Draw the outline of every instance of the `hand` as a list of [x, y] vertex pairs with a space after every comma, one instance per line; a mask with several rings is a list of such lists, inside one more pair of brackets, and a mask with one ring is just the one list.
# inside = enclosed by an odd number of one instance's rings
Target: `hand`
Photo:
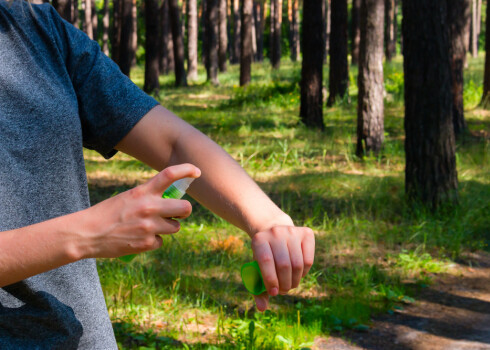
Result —
[[267, 291], [260, 295], [254, 297], [257, 307], [261, 311], [266, 310], [268, 306], [269, 296], [274, 296], [278, 294], [286, 294], [289, 290], [298, 286], [302, 277], [306, 275], [312, 266], [314, 258], [315, 244], [314, 234], [312, 230], [306, 227], [284, 226], [275, 226], [271, 228], [257, 233], [252, 237], [252, 246], [254, 257], [257, 261], [259, 265]]
[[200, 176], [200, 169], [190, 164], [181, 164], [164, 169], [149, 181], [130, 190], [117, 195], [79, 213], [83, 229], [78, 241], [83, 257], [115, 257], [157, 249], [162, 246], [162, 239], [159, 235], [177, 233], [180, 228], [180, 223], [173, 218], [186, 218], [191, 214], [192, 208], [190, 203], [186, 200], [168, 199], [163, 199], [162, 194], [174, 181], [186, 177], [196, 178]]

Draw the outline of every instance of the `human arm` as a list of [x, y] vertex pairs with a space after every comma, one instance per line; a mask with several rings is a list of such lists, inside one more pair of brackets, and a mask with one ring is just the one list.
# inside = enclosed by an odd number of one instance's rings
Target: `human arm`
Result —
[[177, 179], [185, 177], [196, 177], [200, 175], [199, 169], [189, 163], [165, 169], [147, 182], [99, 203], [87, 209], [17, 229], [0, 232], [0, 288], [34, 275], [86, 258], [103, 258], [114, 257], [156, 249], [161, 246], [162, 240], [158, 235], [176, 233], [180, 228], [180, 223], [172, 218], [184, 218], [191, 214], [191, 207], [188, 201], [161, 198], [163, 191]]
[[[161, 106], [157, 106], [145, 115], [115, 148], [131, 155], [158, 170], [170, 165], [189, 163], [196, 165], [202, 172], [201, 178], [192, 184], [188, 191], [191, 196], [206, 207], [233, 224], [247, 232], [252, 239], [252, 249], [261, 269], [268, 294], [273, 296], [279, 293], [286, 293], [292, 288], [297, 287], [301, 279], [308, 271], [313, 263], [314, 253], [314, 236], [310, 228], [295, 227], [290, 217], [277, 207], [249, 176], [224, 150], [202, 133]], [[267, 306], [267, 295], [256, 298], [259, 309], [264, 310]]]

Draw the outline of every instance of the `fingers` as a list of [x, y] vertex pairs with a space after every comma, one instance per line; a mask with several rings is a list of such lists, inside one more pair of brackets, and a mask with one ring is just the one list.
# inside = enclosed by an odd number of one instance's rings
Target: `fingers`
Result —
[[269, 242], [265, 240], [257, 239], [254, 238], [252, 241], [252, 246], [254, 253], [260, 268], [264, 283], [269, 295], [274, 296], [278, 294], [279, 290], [279, 283], [277, 277], [275, 265], [274, 258]]
[[200, 176], [200, 170], [195, 166], [191, 164], [186, 163], [168, 167], [163, 170], [151, 179], [146, 183], [142, 185], [144, 189], [151, 193], [160, 195], [161, 196], [166, 189], [174, 182], [182, 178], [189, 177], [196, 178]]
[[255, 302], [258, 310], [261, 312], [265, 311], [268, 308], [269, 304], [269, 297], [267, 293], [265, 291], [263, 294], [256, 296], [254, 296]]
[[271, 245], [272, 250], [274, 257], [276, 268], [277, 276], [279, 280], [279, 291], [281, 294], [285, 294], [291, 289], [292, 277], [292, 269], [290, 256], [287, 244], [287, 242], [283, 241], [273, 241]]
[[303, 276], [304, 264], [303, 254], [300, 240], [295, 240], [288, 242], [289, 254], [291, 262], [291, 288], [298, 288], [300, 281]]
[[308, 228], [304, 228], [305, 232], [305, 236], [301, 243], [303, 257], [303, 261], [304, 265], [302, 276], [303, 277], [308, 273], [314, 261], [315, 245], [315, 241], [314, 234], [312, 230]]

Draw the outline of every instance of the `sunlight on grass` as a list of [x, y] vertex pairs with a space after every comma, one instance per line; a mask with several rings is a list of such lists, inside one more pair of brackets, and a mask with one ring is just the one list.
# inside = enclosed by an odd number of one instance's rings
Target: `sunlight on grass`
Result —
[[[490, 220], [488, 216], [490, 199], [489, 152], [490, 112], [478, 108], [482, 80], [483, 58], [469, 59], [465, 85], [466, 117], [471, 135], [457, 143], [460, 206], [451, 211], [428, 212], [424, 208], [408, 207], [404, 200], [403, 74], [401, 56], [397, 58], [385, 67], [385, 145], [382, 154], [361, 161], [355, 156], [356, 108], [356, 70], [351, 71], [350, 104], [344, 101], [324, 110], [325, 133], [307, 129], [298, 121], [300, 65], [284, 60], [279, 71], [272, 71], [268, 64], [254, 64], [252, 84], [245, 88], [238, 88], [238, 66], [229, 66], [228, 72], [220, 75], [220, 86], [215, 87], [205, 82], [205, 72], [200, 66], [198, 79], [186, 88], [173, 88], [173, 76], [160, 77], [162, 88], [158, 97], [162, 104], [201, 130], [224, 147], [254, 178], [276, 203], [289, 213], [297, 224], [311, 226], [316, 233], [317, 245], [315, 265], [300, 287], [287, 295], [273, 298], [270, 312], [256, 313], [252, 299], [241, 284], [239, 274], [240, 265], [251, 260], [250, 239], [243, 233], [193, 202], [193, 215], [182, 223], [182, 231], [172, 237], [166, 236], [161, 250], [141, 255], [131, 264], [124, 264], [117, 260], [99, 260], [98, 265], [105, 296], [120, 348], [273, 349], [310, 348], [315, 337], [349, 329], [364, 331], [369, 328], [371, 317], [414, 301], [414, 289], [429, 286], [433, 275], [448, 271], [454, 260], [467, 250], [488, 249]], [[119, 154], [107, 162], [92, 151], [85, 151], [90, 193], [93, 204], [153, 177], [155, 171], [130, 157]], [[143, 83], [143, 70], [137, 66], [130, 76], [140, 87]]]

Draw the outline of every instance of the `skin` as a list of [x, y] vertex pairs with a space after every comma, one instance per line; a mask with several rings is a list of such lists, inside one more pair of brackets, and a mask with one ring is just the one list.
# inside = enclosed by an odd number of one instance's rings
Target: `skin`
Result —
[[177, 233], [181, 225], [174, 218], [187, 218], [193, 209], [187, 200], [165, 199], [160, 197], [169, 185], [183, 177], [197, 178], [186, 192], [196, 200], [226, 220], [247, 232], [251, 238], [253, 254], [260, 266], [267, 292], [255, 297], [257, 307], [261, 312], [268, 308], [269, 296], [286, 293], [299, 285], [301, 278], [305, 276], [313, 263], [315, 244], [313, 231], [306, 227], [296, 227], [289, 216], [279, 209], [232, 158], [220, 147], [203, 134], [161, 106], [157, 106], [145, 115], [115, 148], [131, 155], [159, 171], [157, 175], [145, 183], [84, 210], [15, 230], [0, 232], [0, 286], [4, 286], [69, 263], [86, 258], [110, 258], [157, 249], [162, 245], [161, 235]]

